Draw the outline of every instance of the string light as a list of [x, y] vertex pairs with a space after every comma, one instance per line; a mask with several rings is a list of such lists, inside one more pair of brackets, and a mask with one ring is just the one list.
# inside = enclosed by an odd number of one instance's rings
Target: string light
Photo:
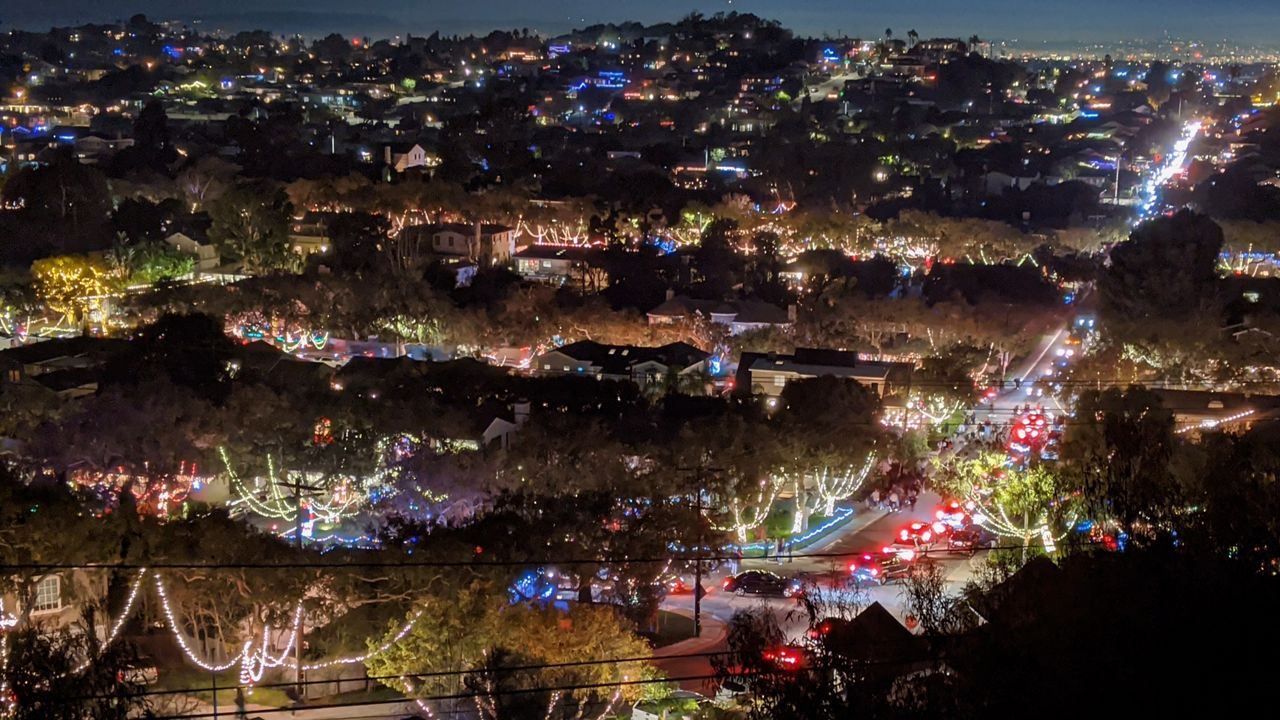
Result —
[[190, 662], [204, 670], [211, 672], [220, 672], [235, 666], [242, 658], [242, 654], [238, 654], [230, 659], [227, 663], [219, 665], [201, 660], [190, 647], [177, 624], [171, 605], [160, 575], [157, 571], [154, 575], [155, 583], [167, 623], [175, 639], [183, 653]]
[[[144, 582], [147, 572], [145, 568], [140, 570], [131, 588], [125, 604], [116, 620], [101, 643], [101, 649], [105, 650], [118, 636], [124, 625], [132, 613], [133, 608]], [[88, 668], [93, 659], [87, 659], [72, 670], [73, 674], [77, 674]]]
[[[321, 662], [301, 665], [304, 671], [309, 671], [328, 668], [343, 665], [348, 665], [362, 663], [369, 659], [384, 653], [406, 636], [413, 628], [424, 612], [418, 610], [393, 637], [372, 650], [364, 654], [329, 660]], [[287, 665], [293, 661], [285, 660]]]

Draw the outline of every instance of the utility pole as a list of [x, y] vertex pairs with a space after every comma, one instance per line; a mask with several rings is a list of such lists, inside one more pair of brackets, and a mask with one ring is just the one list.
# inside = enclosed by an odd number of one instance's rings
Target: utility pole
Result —
[[1116, 163], [1116, 170], [1113, 205], [1119, 206], [1119, 188], [1121, 168], [1124, 155], [1122, 151], [1118, 157]]
[[[303, 502], [304, 492], [309, 496], [314, 496], [323, 490], [317, 485], [304, 484], [303, 479], [300, 475], [295, 481], [291, 482], [278, 481], [280, 485], [293, 491], [293, 496], [295, 504], [295, 537], [297, 546], [300, 550], [304, 547], [303, 528]], [[302, 641], [304, 622], [300, 615], [294, 639], [295, 681], [295, 689], [300, 702], [303, 690], [302, 679]]]
[[695, 582], [693, 590], [694, 602], [693, 633], [694, 637], [701, 637], [701, 625], [700, 618], [702, 587], [701, 583], [702, 573], [701, 552], [702, 540], [702, 492], [701, 483], [699, 483], [695, 505], [696, 513], [695, 518], [698, 524], [698, 529], [695, 552]]
[[700, 637], [701, 631], [701, 601], [704, 591], [701, 584], [702, 576], [702, 549], [705, 541], [703, 530], [703, 505], [702, 500], [707, 472], [721, 472], [720, 468], [708, 468], [699, 466], [692, 468], [682, 468], [681, 472], [692, 473], [695, 484], [695, 518], [697, 525], [694, 553], [694, 577], [695, 581], [693, 590], [694, 602], [693, 633], [695, 637]]

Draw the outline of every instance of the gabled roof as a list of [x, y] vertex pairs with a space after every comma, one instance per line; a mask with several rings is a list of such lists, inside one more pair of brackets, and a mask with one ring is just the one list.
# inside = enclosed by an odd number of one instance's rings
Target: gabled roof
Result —
[[926, 656], [926, 649], [922, 640], [913, 634], [879, 603], [875, 602], [851, 620], [831, 619], [830, 631], [826, 636], [825, 642], [832, 652], [852, 660], [875, 663], [907, 663], [919, 660]]
[[548, 352], [558, 352], [578, 361], [598, 367], [606, 374], [617, 375], [629, 374], [632, 367], [645, 362], [656, 361], [668, 367], [687, 368], [704, 360], [710, 355], [687, 343], [677, 342], [658, 347], [642, 347], [621, 345], [610, 345], [584, 340], [561, 347]]
[[25, 365], [44, 363], [60, 358], [75, 357], [97, 354], [104, 356], [121, 350], [128, 344], [126, 340], [80, 336], [71, 338], [46, 340], [0, 351], [0, 356]]
[[695, 299], [680, 295], [668, 300], [648, 311], [649, 316], [677, 319], [699, 314], [706, 316], [717, 315], [726, 315], [733, 316], [733, 322], [764, 324], [785, 324], [790, 322], [787, 310], [763, 301], [750, 299], [725, 301]]

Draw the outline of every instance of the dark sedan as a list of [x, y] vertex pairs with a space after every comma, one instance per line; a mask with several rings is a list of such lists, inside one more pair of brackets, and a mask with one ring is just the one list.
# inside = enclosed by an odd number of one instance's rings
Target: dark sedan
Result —
[[788, 579], [770, 572], [757, 570], [746, 571], [724, 579], [723, 586], [724, 590], [739, 595], [755, 595], [791, 598], [802, 594], [802, 582], [797, 579]]

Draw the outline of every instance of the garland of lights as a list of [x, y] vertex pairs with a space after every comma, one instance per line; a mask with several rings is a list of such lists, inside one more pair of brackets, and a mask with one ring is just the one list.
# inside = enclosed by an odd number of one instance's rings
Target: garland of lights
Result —
[[836, 502], [850, 497], [861, 488], [876, 460], [874, 454], [870, 454], [861, 469], [855, 471], [850, 467], [843, 467], [835, 469], [825, 465], [819, 472], [812, 474], [815, 480], [815, 487], [821, 500], [825, 503], [825, 516], [833, 515]]
[[[140, 570], [131, 588], [125, 604], [116, 620], [99, 646], [104, 650], [117, 638], [125, 623], [132, 613], [134, 605], [147, 574], [146, 568]], [[72, 670], [72, 674], [78, 674], [88, 668], [93, 660], [87, 659]]]
[[8, 666], [8, 645], [7, 641], [8, 631], [17, 625], [17, 618], [5, 609], [4, 600], [0, 596], [0, 715], [7, 716], [11, 715], [15, 709], [14, 702], [10, 691], [7, 672]]
[[[284, 483], [279, 479], [271, 455], [267, 457], [268, 469], [266, 480], [266, 489], [269, 495], [266, 501], [259, 500], [256, 493], [249, 487], [234, 470], [224, 447], [219, 447], [219, 454], [232, 485], [240, 497], [233, 504], [242, 502], [254, 512], [264, 517], [293, 522], [297, 519], [298, 502], [294, 497], [283, 492]], [[352, 478], [344, 478], [328, 499], [303, 501], [302, 507], [315, 514], [321, 522], [331, 524], [353, 515], [351, 510], [362, 502], [351, 488]]]

